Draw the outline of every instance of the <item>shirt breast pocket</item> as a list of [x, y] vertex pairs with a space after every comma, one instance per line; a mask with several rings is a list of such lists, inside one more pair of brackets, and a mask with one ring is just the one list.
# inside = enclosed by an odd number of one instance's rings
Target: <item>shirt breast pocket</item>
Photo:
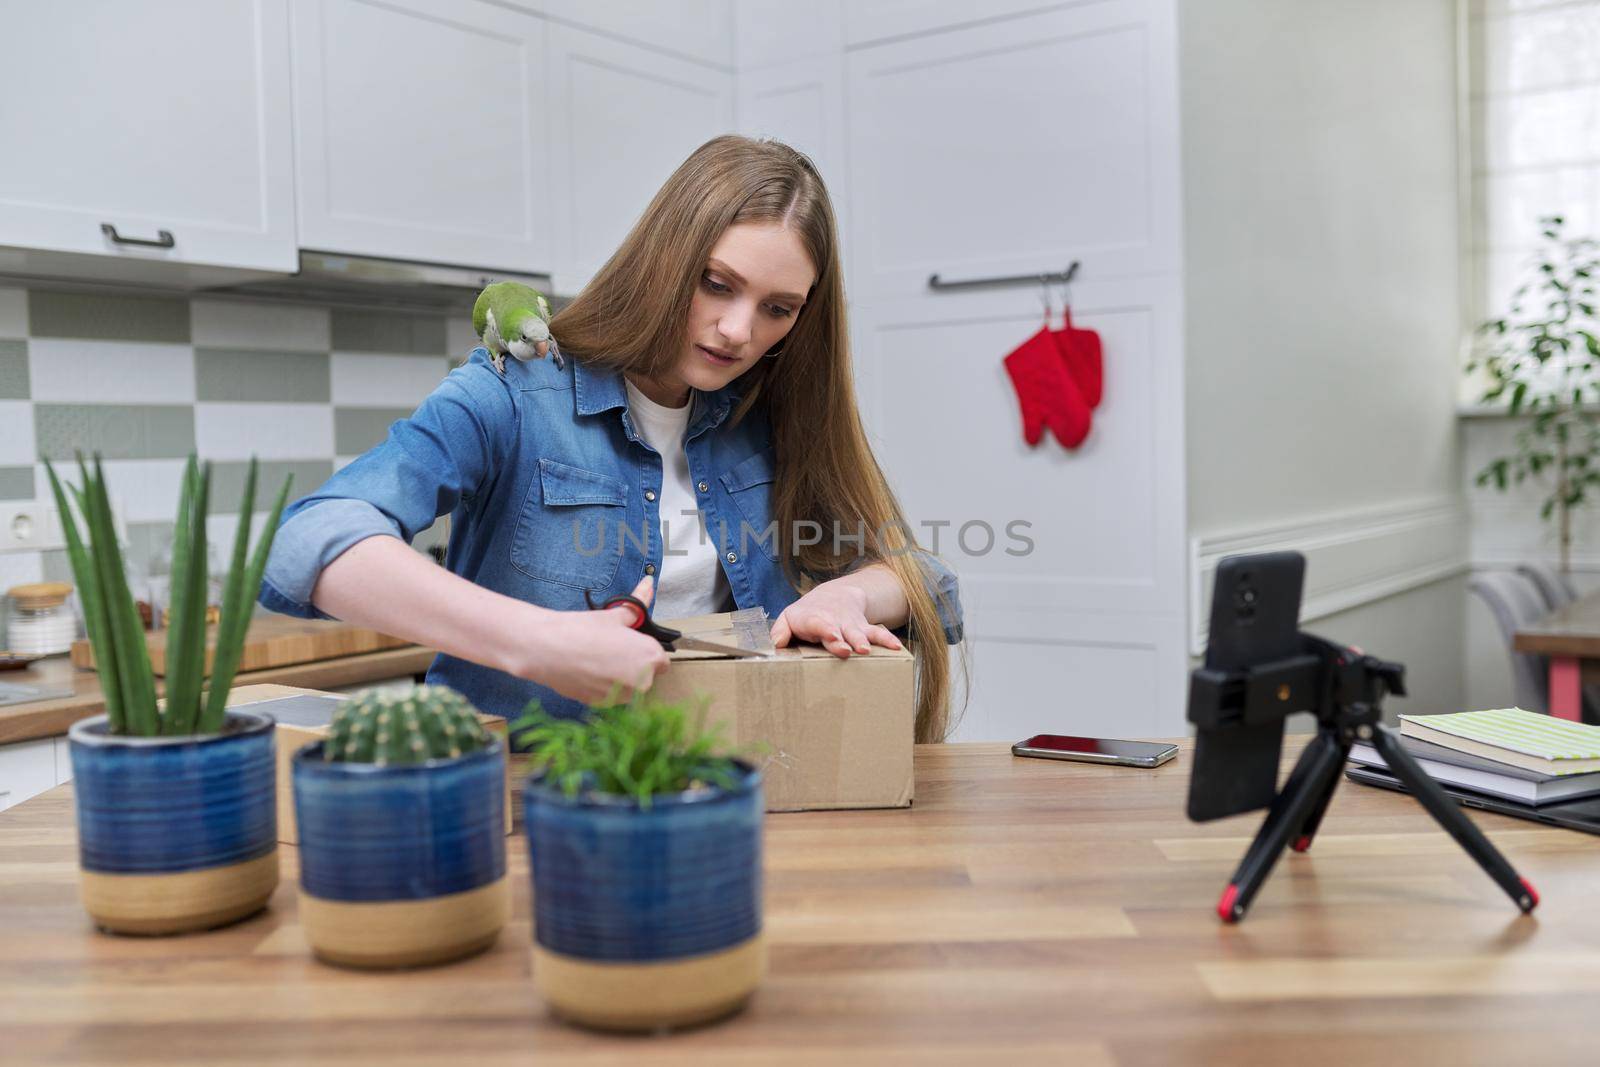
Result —
[[771, 448], [750, 456], [720, 476], [720, 482], [739, 508], [741, 525], [729, 540], [742, 553], [747, 553], [752, 544], [759, 543], [769, 559], [779, 561], [779, 537], [771, 506], [771, 493], [775, 475], [775, 454]]
[[627, 486], [619, 479], [544, 458], [527, 492], [512, 545], [512, 564], [520, 571], [537, 579], [580, 588], [596, 589], [611, 583], [621, 560], [626, 512]]

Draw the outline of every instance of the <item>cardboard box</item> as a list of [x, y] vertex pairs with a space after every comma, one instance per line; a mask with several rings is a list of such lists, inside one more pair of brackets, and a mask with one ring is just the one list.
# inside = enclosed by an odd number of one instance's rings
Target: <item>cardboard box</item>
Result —
[[[298, 840], [293, 800], [292, 757], [302, 746], [326, 737], [333, 711], [346, 699], [344, 695], [278, 685], [241, 686], [230, 694], [229, 708], [248, 706], [253, 710], [270, 714], [276, 721], [275, 739], [277, 768], [277, 823], [279, 843], [296, 845]], [[485, 727], [505, 741], [507, 734], [507, 722], [498, 716], [479, 715]], [[508, 758], [505, 793], [506, 833], [512, 834], [512, 814], [510, 784], [510, 762]]]
[[[804, 645], [777, 650], [761, 659], [718, 656], [715, 652], [682, 651], [671, 653], [672, 666], [656, 678], [652, 691], [670, 701], [710, 697], [708, 720], [728, 723], [725, 735], [740, 747], [758, 741], [768, 746], [763, 760], [765, 799], [768, 811], [905, 807], [913, 802], [914, 662], [910, 652], [874, 646], [870, 654], [842, 660], [815, 645]], [[720, 614], [659, 621], [663, 625], [710, 640], [750, 648], [754, 639], [751, 626], [735, 626], [733, 614]]]

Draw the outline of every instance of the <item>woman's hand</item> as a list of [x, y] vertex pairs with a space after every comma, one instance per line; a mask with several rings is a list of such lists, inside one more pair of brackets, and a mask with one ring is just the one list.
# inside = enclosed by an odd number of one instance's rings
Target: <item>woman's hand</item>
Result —
[[[587, 610], [551, 613], [555, 618], [533, 631], [538, 635], [525, 655], [502, 669], [548, 686], [564, 695], [594, 707], [630, 700], [635, 690], [649, 690], [657, 674], [667, 669], [670, 661], [660, 642], [629, 627], [635, 612], [625, 606], [599, 611]], [[653, 601], [653, 578], [646, 576], [633, 591], [633, 595], [648, 605]]]
[[784, 610], [773, 625], [771, 635], [775, 647], [786, 647], [792, 639], [816, 642], [841, 659], [847, 659], [852, 653], [866, 655], [873, 644], [896, 650], [903, 648], [902, 642], [885, 626], [868, 621], [869, 594], [866, 589], [846, 577], [819, 584]]

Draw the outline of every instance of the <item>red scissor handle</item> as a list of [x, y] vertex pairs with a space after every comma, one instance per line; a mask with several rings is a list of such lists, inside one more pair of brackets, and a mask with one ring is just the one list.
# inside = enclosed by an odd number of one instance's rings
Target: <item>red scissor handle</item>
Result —
[[656, 639], [666, 648], [671, 649], [673, 641], [682, 636], [681, 632], [657, 625], [651, 620], [648, 607], [639, 599], [629, 594], [622, 594], [609, 598], [602, 604], [595, 604], [587, 588], [584, 592], [586, 603], [591, 610], [604, 610], [616, 607], [627, 607], [632, 613], [632, 620], [628, 623], [629, 627]]

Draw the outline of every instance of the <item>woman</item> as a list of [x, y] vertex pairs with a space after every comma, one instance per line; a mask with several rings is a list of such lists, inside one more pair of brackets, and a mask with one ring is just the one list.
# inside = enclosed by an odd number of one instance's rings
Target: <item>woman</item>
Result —
[[[917, 741], [940, 741], [947, 731], [949, 644], [960, 642], [962, 625], [954, 574], [917, 548], [861, 429], [854, 396], [835, 224], [826, 189], [809, 159], [780, 143], [724, 135], [700, 147], [667, 180], [616, 254], [549, 326], [566, 360], [508, 361], [498, 373], [481, 347], [378, 445], [286, 511], [263, 582], [262, 604], [290, 615], [343, 618], [441, 650], [428, 679], [458, 689], [483, 711], [514, 716], [534, 697], [554, 714], [579, 715], [585, 706], [647, 686], [670, 662], [656, 641], [628, 628], [626, 610], [589, 611], [584, 603], [631, 590], [663, 618], [759, 606], [769, 612], [775, 646], [812, 640], [841, 658], [909, 644], [918, 661]], [[406, 544], [445, 511], [452, 517], [447, 566], [438, 568]]]

